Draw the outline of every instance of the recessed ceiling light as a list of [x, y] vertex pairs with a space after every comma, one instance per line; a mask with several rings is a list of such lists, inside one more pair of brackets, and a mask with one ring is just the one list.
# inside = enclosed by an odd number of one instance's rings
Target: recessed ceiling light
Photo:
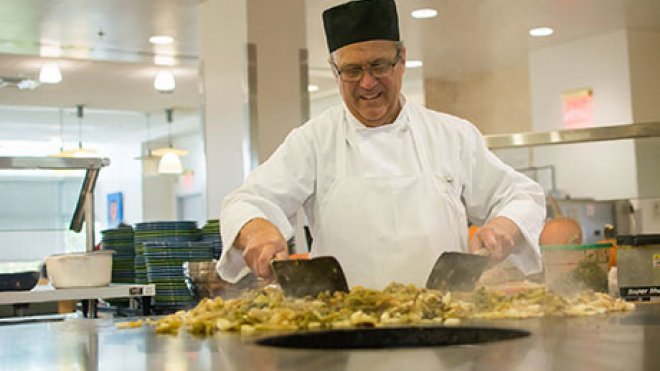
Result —
[[62, 75], [60, 69], [56, 63], [44, 63], [40, 69], [39, 80], [40, 83], [49, 84], [56, 84], [62, 82]]
[[430, 8], [421, 8], [412, 11], [411, 14], [413, 18], [421, 19], [428, 18], [432, 18], [437, 16], [437, 10]]
[[163, 35], [154, 35], [149, 38], [149, 42], [156, 45], [164, 45], [171, 44], [174, 40], [171, 36]]
[[539, 27], [537, 28], [533, 28], [529, 30], [529, 35], [533, 36], [534, 37], [543, 37], [552, 35], [554, 32], [553, 28], [547, 27]]
[[315, 92], [319, 90], [319, 86], [311, 84], [309, 85], [308, 86], [308, 92]]
[[423, 62], [418, 60], [410, 60], [406, 61], [406, 67], [409, 68], [418, 68], [423, 66]]

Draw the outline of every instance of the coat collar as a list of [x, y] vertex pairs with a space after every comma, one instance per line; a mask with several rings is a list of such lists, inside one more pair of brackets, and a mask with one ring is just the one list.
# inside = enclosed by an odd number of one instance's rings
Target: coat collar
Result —
[[409, 128], [410, 124], [409, 115], [409, 105], [405, 97], [401, 93], [400, 98], [399, 97], [402, 108], [399, 114], [393, 123], [377, 127], [368, 127], [361, 123], [348, 109], [344, 104], [343, 108], [345, 120], [344, 120], [343, 124], [347, 126], [347, 140], [350, 146], [357, 146], [363, 140], [376, 133], [394, 133], [398, 134], [406, 132]]

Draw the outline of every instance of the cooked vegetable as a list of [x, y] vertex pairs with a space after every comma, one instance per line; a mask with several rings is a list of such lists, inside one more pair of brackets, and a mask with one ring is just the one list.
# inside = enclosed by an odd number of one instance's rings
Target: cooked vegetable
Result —
[[543, 286], [521, 291], [512, 295], [507, 295], [503, 292], [481, 288], [471, 293], [453, 293], [417, 288], [413, 286], [393, 283], [382, 291], [356, 287], [347, 293], [322, 293], [315, 297], [295, 298], [285, 297], [280, 289], [271, 287], [246, 292], [239, 298], [228, 300], [220, 298], [204, 299], [194, 308], [188, 311], [180, 311], [151, 323], [158, 333], [175, 333], [182, 327], [192, 334], [206, 336], [218, 331], [228, 331], [245, 333], [274, 330], [281, 331], [359, 327], [374, 327], [391, 325], [444, 323], [448, 325], [455, 325], [459, 319], [478, 318], [522, 318], [546, 316], [578, 316], [633, 309], [634, 305], [601, 293], [585, 292], [572, 298], [563, 297], [549, 291]]

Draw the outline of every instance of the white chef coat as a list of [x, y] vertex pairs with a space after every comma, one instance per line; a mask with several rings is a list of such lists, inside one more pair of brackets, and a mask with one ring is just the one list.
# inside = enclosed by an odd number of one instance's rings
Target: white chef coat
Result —
[[[220, 218], [224, 250], [218, 264], [218, 271], [222, 278], [234, 283], [248, 273], [241, 252], [231, 247], [241, 227], [249, 220], [259, 217], [267, 219], [276, 225], [287, 239], [293, 235], [292, 218], [302, 204], [314, 236], [323, 236], [320, 220], [321, 205], [337, 183], [339, 173], [344, 169], [346, 177], [398, 177], [413, 176], [423, 171], [422, 164], [428, 164], [438, 183], [464, 208], [455, 211], [457, 221], [463, 222], [467, 219], [479, 225], [497, 216], [504, 216], [514, 221], [520, 229], [524, 238], [509, 258], [525, 275], [541, 271], [541, 262], [538, 239], [545, 216], [545, 196], [540, 186], [503, 163], [488, 150], [479, 132], [471, 123], [453, 116], [433, 111], [410, 102], [404, 102], [403, 109], [394, 123], [376, 128], [365, 127], [342, 105], [334, 107], [292, 131], [271, 157], [251, 173], [244, 184], [225, 198]], [[460, 228], [452, 228], [451, 250], [467, 248], [467, 224], [463, 223]], [[427, 274], [438, 255], [429, 257], [418, 267], [410, 267]], [[364, 255], [356, 254], [360, 259], [361, 270], [378, 270], [380, 266], [370, 266]], [[395, 272], [388, 271], [387, 282], [410, 279]], [[316, 241], [311, 253], [320, 250], [324, 254], [331, 254], [332, 246], [316, 246]], [[344, 252], [339, 262], [343, 265], [353, 264]], [[352, 282], [348, 273], [350, 285], [374, 283], [368, 280]], [[337, 165], [337, 158], [344, 158], [345, 164]], [[420, 148], [426, 149], [421, 159]], [[367, 236], [374, 231], [362, 231]]]

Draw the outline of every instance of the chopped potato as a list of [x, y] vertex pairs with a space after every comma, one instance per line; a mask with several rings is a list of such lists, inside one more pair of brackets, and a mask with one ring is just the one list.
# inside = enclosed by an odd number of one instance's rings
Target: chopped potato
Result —
[[[397, 325], [442, 325], [451, 326], [459, 324], [462, 319], [479, 318], [493, 319], [504, 318], [529, 318], [545, 316], [582, 316], [634, 309], [634, 305], [601, 293], [585, 292], [573, 297], [564, 297], [550, 291], [545, 286], [537, 286], [510, 294], [482, 287], [470, 293], [458, 292], [443, 292], [394, 283], [383, 290], [374, 290], [356, 286], [349, 292], [321, 293], [316, 297], [295, 298], [285, 297], [280, 289], [270, 286], [257, 290], [246, 291], [240, 298], [225, 300], [220, 298], [203, 300], [194, 308], [188, 311], [180, 311], [155, 321], [144, 321], [156, 328], [156, 332], [174, 334], [181, 328], [195, 335], [207, 336], [219, 331], [239, 332], [243, 334], [250, 334], [256, 331], [286, 331], [388, 326]], [[142, 321], [117, 323], [117, 328], [129, 328], [142, 326]]]
[[119, 322], [115, 323], [115, 327], [118, 329], [126, 329], [137, 328], [142, 327], [142, 326], [144, 322], [143, 320], [138, 320], [134, 321], [129, 321]]

